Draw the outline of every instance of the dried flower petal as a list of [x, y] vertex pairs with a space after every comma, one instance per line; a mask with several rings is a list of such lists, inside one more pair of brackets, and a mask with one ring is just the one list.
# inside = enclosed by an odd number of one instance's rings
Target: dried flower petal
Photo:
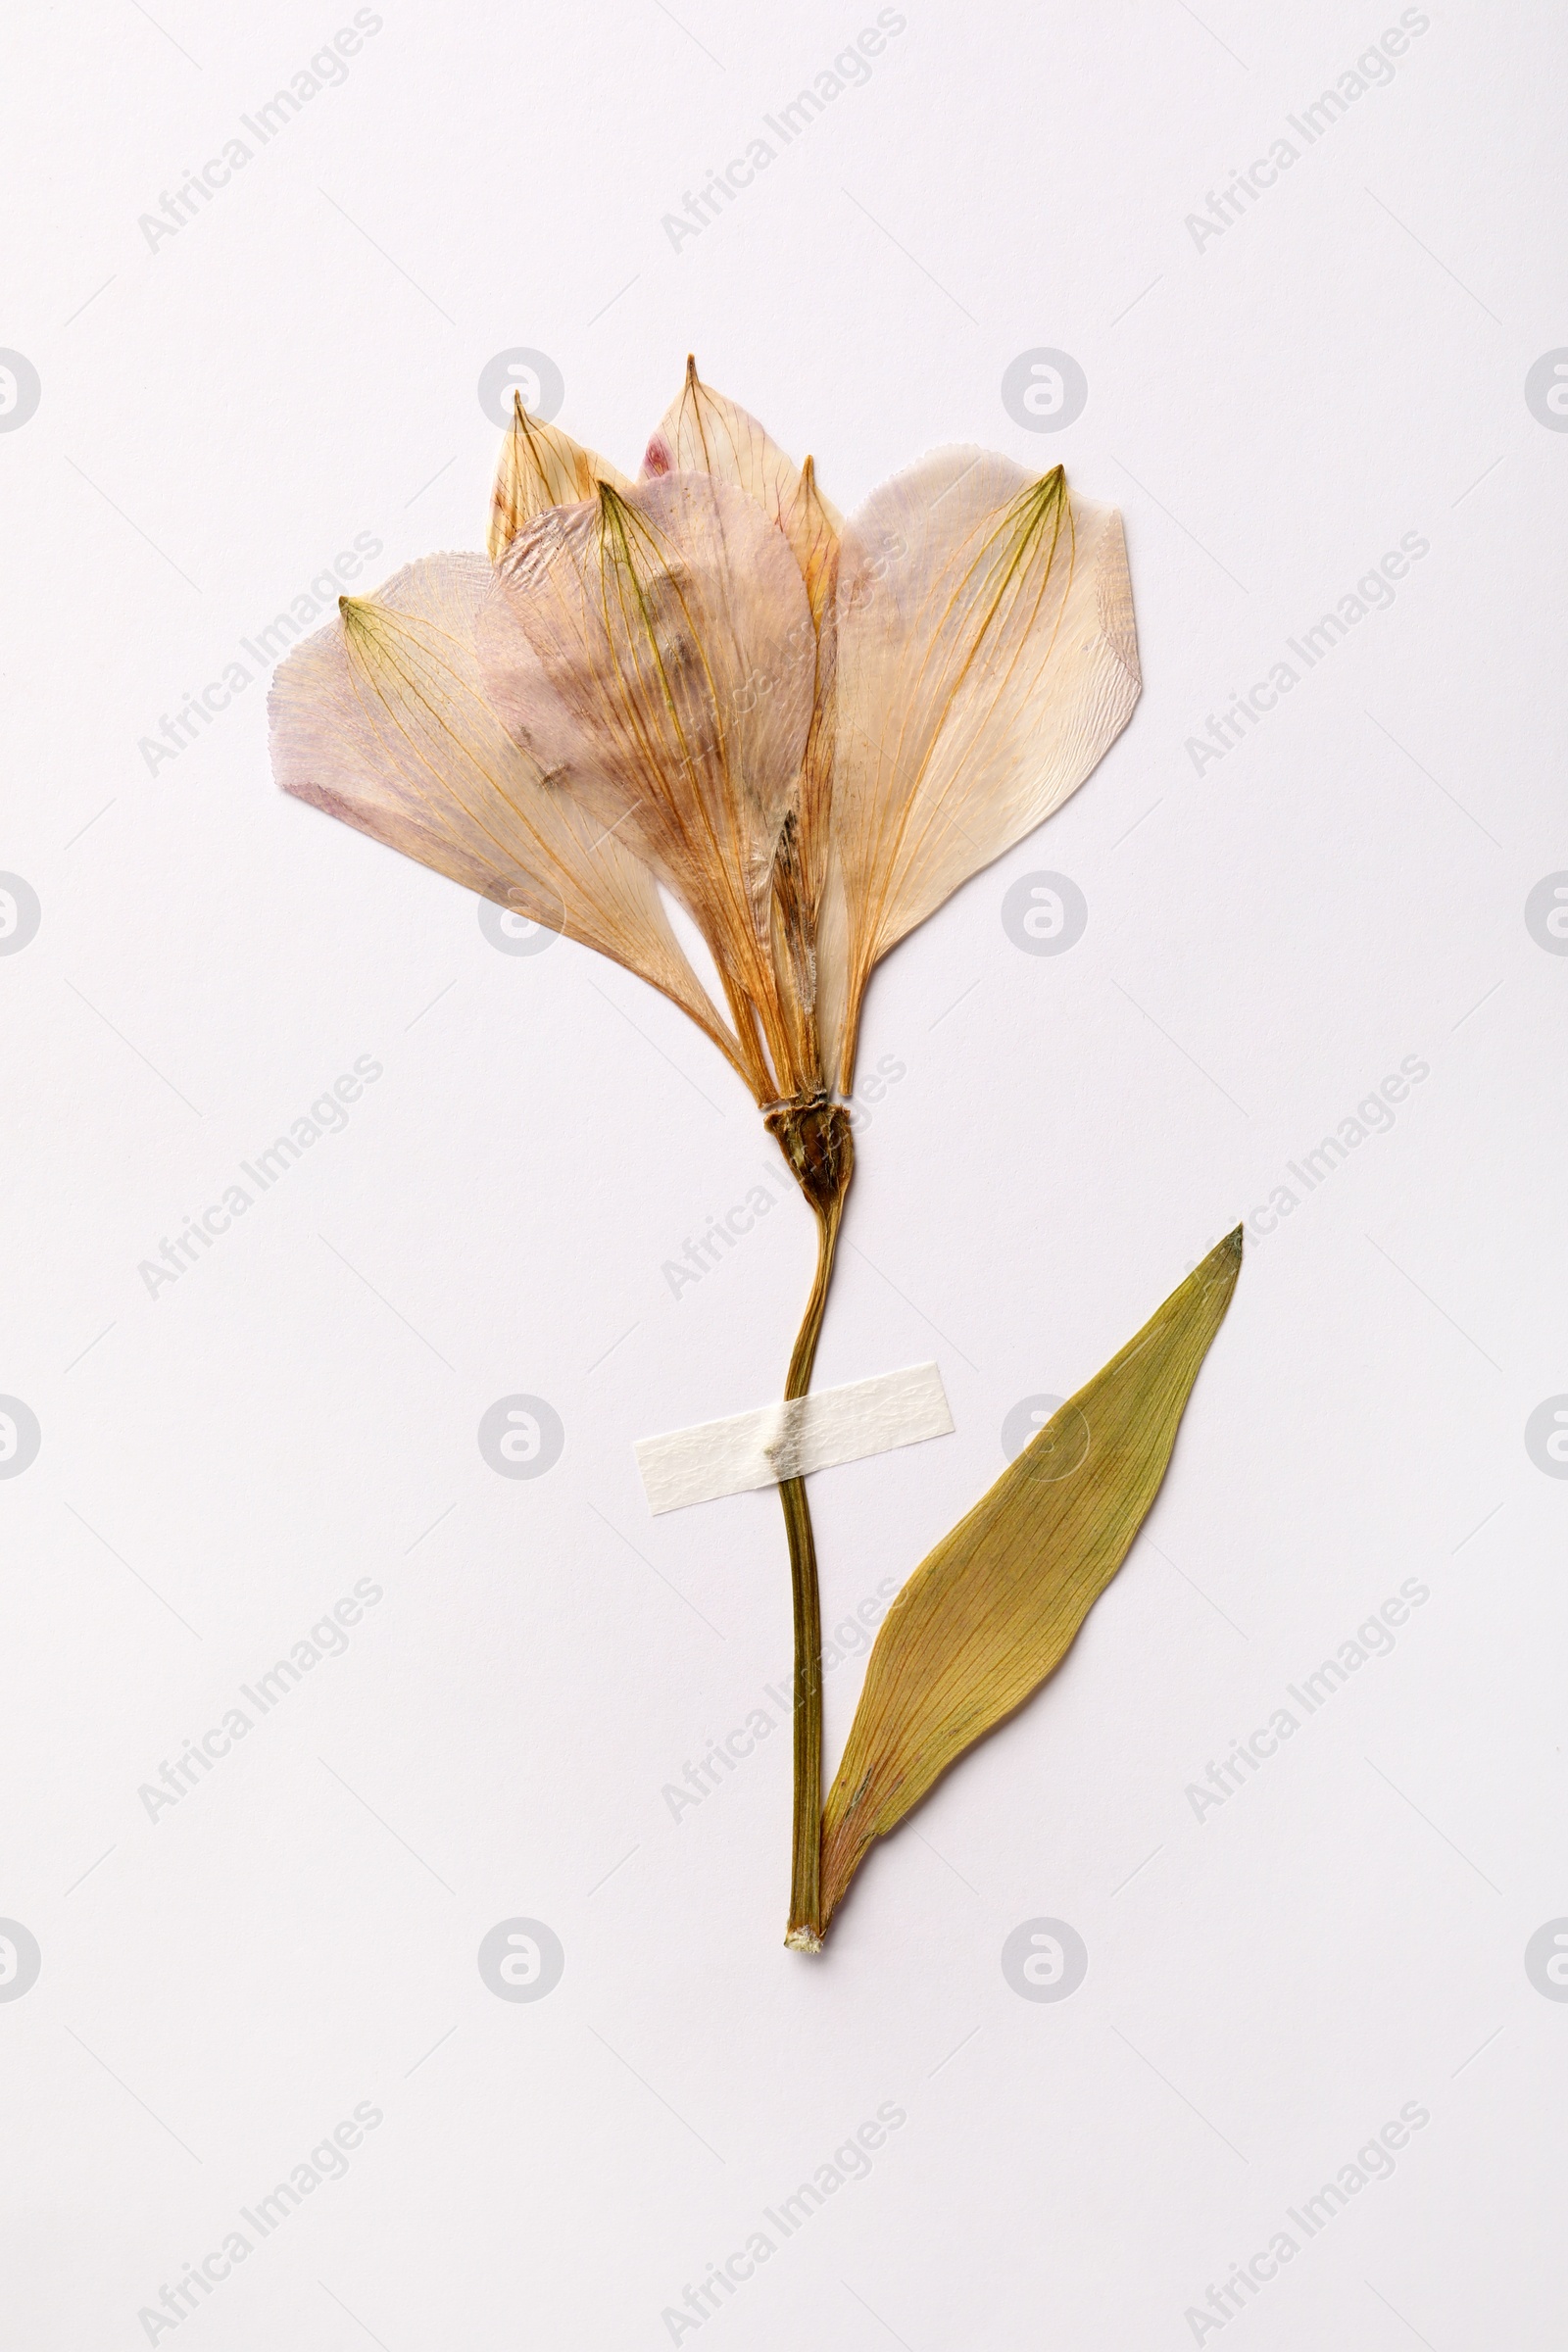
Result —
[[699, 380], [694, 358], [689, 358], [683, 388], [649, 442], [642, 471], [645, 482], [674, 472], [708, 473], [741, 488], [778, 525], [791, 545], [811, 599], [813, 616], [818, 616], [830, 582], [826, 574], [843, 520], [819, 490], [810, 457], [800, 469], [751, 414]]
[[804, 462], [795, 494], [781, 512], [780, 524], [796, 555], [805, 579], [814, 620], [821, 629], [825, 611], [829, 611], [836, 581], [842, 519], [821, 494], [816, 479], [814, 460], [808, 455]]
[[595, 496], [600, 481], [623, 491], [632, 485], [615, 466], [555, 426], [530, 416], [514, 392], [513, 420], [503, 445], [494, 485], [487, 547], [492, 562], [497, 562], [526, 523], [551, 507], [577, 503]]
[[971, 1512], [934, 1548], [901, 1592], [876, 1639], [845, 1754], [824, 1810], [822, 1853], [822, 1924], [831, 1915], [872, 1841], [887, 1835], [957, 1757], [1026, 1699], [1066, 1654], [1093, 1603], [1118, 1570], [1161, 1484], [1191, 1389], [1231, 1299], [1243, 1256], [1239, 1226], [1195, 1270], [1125, 1348], [1048, 1422]]
[[283, 789], [469, 888], [607, 955], [659, 988], [692, 1017], [738, 1067], [736, 1046], [679, 947], [648, 870], [567, 797], [544, 785], [535, 764], [512, 743], [482, 694], [474, 637], [474, 616], [491, 590], [491, 566], [477, 554], [436, 556], [408, 566], [371, 598], [343, 600], [340, 618], [296, 648], [276, 672], [270, 699], [274, 773]]
[[873, 963], [964, 881], [1040, 823], [1085, 779], [1129, 718], [1141, 688], [1121, 521], [1115, 512], [1070, 498], [1060, 468], [1035, 479], [1005, 458], [962, 448], [937, 453], [876, 490], [844, 527], [838, 565], [836, 707], [832, 837], [848, 904], [848, 965], [842, 977], [839, 1086], [850, 1092], [859, 1004]]
[[507, 550], [478, 631], [486, 687], [501, 719], [553, 782], [564, 785], [644, 858], [695, 917], [730, 989], [761, 1023], [772, 1063], [756, 1074], [763, 1095], [785, 1090], [789, 1053], [770, 964], [770, 896], [775, 851], [798, 789], [812, 709], [816, 642], [804, 583], [784, 539], [753, 502], [718, 477], [678, 473], [538, 517]]

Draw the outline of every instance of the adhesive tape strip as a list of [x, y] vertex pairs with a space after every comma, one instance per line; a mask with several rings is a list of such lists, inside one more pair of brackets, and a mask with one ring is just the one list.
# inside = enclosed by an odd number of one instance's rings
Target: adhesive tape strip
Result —
[[638, 1441], [634, 1448], [652, 1513], [658, 1514], [751, 1490], [953, 1432], [954, 1423], [935, 1362], [887, 1373], [735, 1416]]

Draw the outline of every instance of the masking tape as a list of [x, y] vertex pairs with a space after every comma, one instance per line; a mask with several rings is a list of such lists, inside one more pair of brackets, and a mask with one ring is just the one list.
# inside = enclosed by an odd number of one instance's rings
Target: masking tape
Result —
[[953, 1432], [954, 1425], [937, 1365], [930, 1363], [894, 1371], [727, 1418], [638, 1441], [634, 1448], [651, 1510], [655, 1514], [752, 1490]]

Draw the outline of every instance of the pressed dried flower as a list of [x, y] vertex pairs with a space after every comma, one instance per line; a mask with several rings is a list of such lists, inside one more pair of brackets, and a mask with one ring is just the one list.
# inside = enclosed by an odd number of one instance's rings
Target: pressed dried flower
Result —
[[[847, 520], [750, 415], [701, 382], [691, 362], [681, 391], [651, 439], [637, 482], [516, 404], [496, 477], [485, 556], [445, 554], [408, 566], [374, 596], [343, 600], [339, 621], [294, 652], [276, 673], [271, 700], [274, 770], [284, 788], [456, 880], [615, 958], [682, 1006], [749, 1087], [817, 1220], [817, 1271], [785, 1381], [788, 1398], [808, 1389], [854, 1156], [848, 1109], [864, 991], [877, 960], [965, 880], [1031, 830], [1081, 783], [1129, 718], [1140, 686], [1121, 520], [1070, 494], [1060, 466], [1042, 476], [974, 448], [937, 452], [876, 491]], [[825, 1903], [821, 1878], [821, 1645], [814, 1550], [804, 1480], [780, 1484], [791, 1557], [796, 1645], [794, 1856], [788, 1940], [815, 1949], [870, 1799], [831, 1815], [835, 1876]], [[699, 980], [664, 912], [662, 889], [690, 914], [711, 956], [719, 1001]], [[1008, 1573], [1026, 1575], [1033, 1519], [1024, 1511]], [[892, 1825], [881, 1794], [870, 1836]], [[920, 1571], [921, 1608], [940, 1587]]]

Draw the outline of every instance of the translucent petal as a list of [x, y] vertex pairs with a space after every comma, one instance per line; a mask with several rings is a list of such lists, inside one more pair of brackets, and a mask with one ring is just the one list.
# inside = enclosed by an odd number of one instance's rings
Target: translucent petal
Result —
[[473, 623], [493, 579], [488, 562], [476, 554], [433, 556], [404, 569], [371, 598], [342, 600], [340, 618], [296, 648], [275, 673], [269, 704], [274, 775], [282, 788], [472, 890], [611, 956], [672, 998], [740, 1068], [736, 1047], [675, 940], [651, 872], [565, 794], [543, 782], [537, 766], [512, 742], [482, 693]]
[[568, 780], [576, 799], [642, 855], [694, 915], [725, 978], [753, 1003], [778, 1060], [776, 995], [769, 960], [769, 891], [775, 849], [798, 791], [812, 709], [816, 640], [803, 580], [785, 541], [757, 506], [720, 478], [675, 474], [538, 517], [504, 556], [477, 634], [488, 694], [510, 732], [551, 779]]
[[808, 455], [804, 463], [793, 497], [783, 509], [780, 523], [801, 566], [813, 615], [819, 626], [834, 587], [842, 519], [821, 494], [816, 482], [814, 460]]
[[550, 507], [577, 503], [593, 497], [601, 480], [622, 490], [631, 487], [626, 477], [607, 461], [550, 423], [531, 417], [514, 392], [514, 416], [503, 445], [494, 485], [487, 546], [492, 562], [496, 562], [525, 524]]
[[748, 495], [783, 531], [795, 553], [817, 617], [826, 589], [824, 572], [841, 527], [841, 516], [818, 490], [811, 458], [800, 469], [749, 413], [699, 380], [694, 359], [688, 359], [686, 382], [647, 446], [642, 478], [647, 481], [674, 472], [709, 473], [731, 483]]
[[839, 551], [832, 840], [847, 898], [846, 970], [832, 986], [843, 1008], [839, 1084], [850, 1087], [859, 1005], [871, 965], [964, 881], [1039, 824], [1084, 781], [1129, 718], [1141, 686], [1120, 515], [1070, 497], [1060, 470], [1035, 479], [1005, 458], [962, 448], [936, 453], [875, 491], [845, 526]]

